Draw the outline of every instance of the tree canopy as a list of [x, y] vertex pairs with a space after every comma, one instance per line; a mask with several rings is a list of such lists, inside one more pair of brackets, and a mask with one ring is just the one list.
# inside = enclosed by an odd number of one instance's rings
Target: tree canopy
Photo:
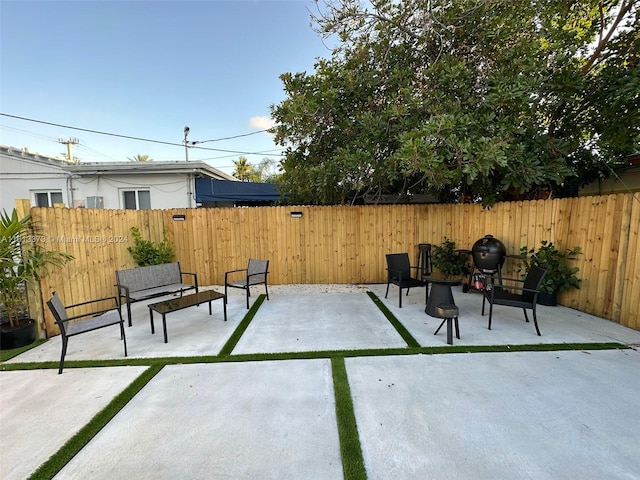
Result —
[[271, 108], [277, 142], [286, 148], [281, 184], [294, 201], [325, 203], [354, 202], [366, 195], [432, 193], [443, 201], [481, 201], [488, 206], [499, 200], [575, 193], [578, 185], [589, 181], [640, 148], [640, 14], [635, 0], [406, 0], [399, 2], [392, 0], [333, 0], [320, 4], [312, 22], [320, 35], [339, 39], [329, 59], [316, 59], [315, 73], [286, 73], [281, 76], [287, 98]]

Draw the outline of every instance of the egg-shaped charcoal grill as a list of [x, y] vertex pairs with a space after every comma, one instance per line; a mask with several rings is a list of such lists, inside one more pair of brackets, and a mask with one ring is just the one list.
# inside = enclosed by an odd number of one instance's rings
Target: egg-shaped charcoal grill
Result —
[[483, 273], [490, 273], [499, 272], [506, 259], [506, 247], [502, 242], [491, 235], [486, 235], [481, 239], [477, 240], [472, 247], [472, 255], [475, 267]]

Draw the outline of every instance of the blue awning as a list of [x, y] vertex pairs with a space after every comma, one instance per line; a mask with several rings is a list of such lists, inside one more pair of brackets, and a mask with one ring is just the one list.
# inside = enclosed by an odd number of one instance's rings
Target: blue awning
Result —
[[195, 188], [196, 192], [196, 202], [200, 203], [215, 202], [272, 202], [280, 200], [279, 185], [271, 183], [260, 183], [220, 180], [209, 178], [196, 178]]

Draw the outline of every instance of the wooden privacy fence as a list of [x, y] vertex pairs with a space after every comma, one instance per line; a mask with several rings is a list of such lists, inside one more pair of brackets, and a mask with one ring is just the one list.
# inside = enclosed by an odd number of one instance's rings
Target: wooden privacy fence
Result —
[[[509, 255], [518, 253], [521, 246], [538, 247], [543, 239], [550, 241], [560, 248], [581, 247], [582, 253], [574, 264], [580, 268], [581, 289], [560, 294], [561, 304], [640, 330], [640, 195], [621, 194], [579, 198], [501, 203], [488, 210], [478, 205], [457, 205], [312, 206], [157, 210], [142, 211], [53, 208], [30, 208], [35, 226], [34, 239], [48, 249], [72, 253], [76, 259], [41, 282], [41, 295], [45, 301], [53, 290], [58, 291], [67, 304], [115, 294], [115, 270], [136, 266], [126, 247], [133, 245], [130, 227], [137, 226], [145, 239], [160, 242], [164, 231], [175, 246], [176, 257], [184, 271], [197, 272], [201, 285], [221, 285], [225, 271], [244, 267], [249, 257], [270, 259], [270, 284], [362, 283], [385, 283], [385, 253], [408, 252], [415, 260], [419, 243], [441, 244], [445, 237], [456, 242], [457, 247], [470, 249], [475, 241], [490, 233], [504, 243]], [[58, 333], [49, 312], [43, 312], [48, 335]], [[515, 274], [515, 261], [508, 259], [505, 266], [508, 274]], [[26, 214], [29, 205], [18, 201], [18, 208]]]

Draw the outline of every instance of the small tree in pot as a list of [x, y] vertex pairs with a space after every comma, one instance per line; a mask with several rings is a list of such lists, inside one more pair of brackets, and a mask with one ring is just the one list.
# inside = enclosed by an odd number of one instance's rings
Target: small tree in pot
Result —
[[518, 265], [518, 271], [526, 274], [533, 265], [543, 268], [547, 272], [540, 287], [541, 294], [546, 294], [538, 298], [540, 303], [546, 305], [556, 305], [558, 293], [574, 288], [579, 289], [581, 280], [575, 275], [579, 271], [579, 267], [571, 266], [569, 262], [575, 260], [580, 253], [580, 247], [576, 246], [571, 249], [566, 249], [562, 251], [557, 249], [552, 242], [542, 240], [539, 250], [531, 249], [526, 246], [521, 247], [520, 252], [521, 261]]
[[12, 335], [25, 329], [26, 324], [32, 327], [35, 333], [35, 321], [28, 319], [27, 286], [32, 285], [48, 274], [50, 268], [62, 266], [74, 257], [70, 254], [53, 251], [45, 251], [37, 243], [33, 243], [32, 248], [22, 248], [30, 237], [30, 215], [20, 219], [15, 208], [10, 216], [5, 210], [0, 215], [0, 323], [1, 327], [0, 334], [2, 338], [1, 348], [14, 348], [18, 346], [12, 339]]
[[460, 276], [469, 273], [467, 262], [469, 257], [467, 253], [456, 249], [456, 243], [450, 240], [445, 237], [443, 242], [440, 246], [436, 245], [433, 246], [432, 261], [432, 266], [446, 276]]

